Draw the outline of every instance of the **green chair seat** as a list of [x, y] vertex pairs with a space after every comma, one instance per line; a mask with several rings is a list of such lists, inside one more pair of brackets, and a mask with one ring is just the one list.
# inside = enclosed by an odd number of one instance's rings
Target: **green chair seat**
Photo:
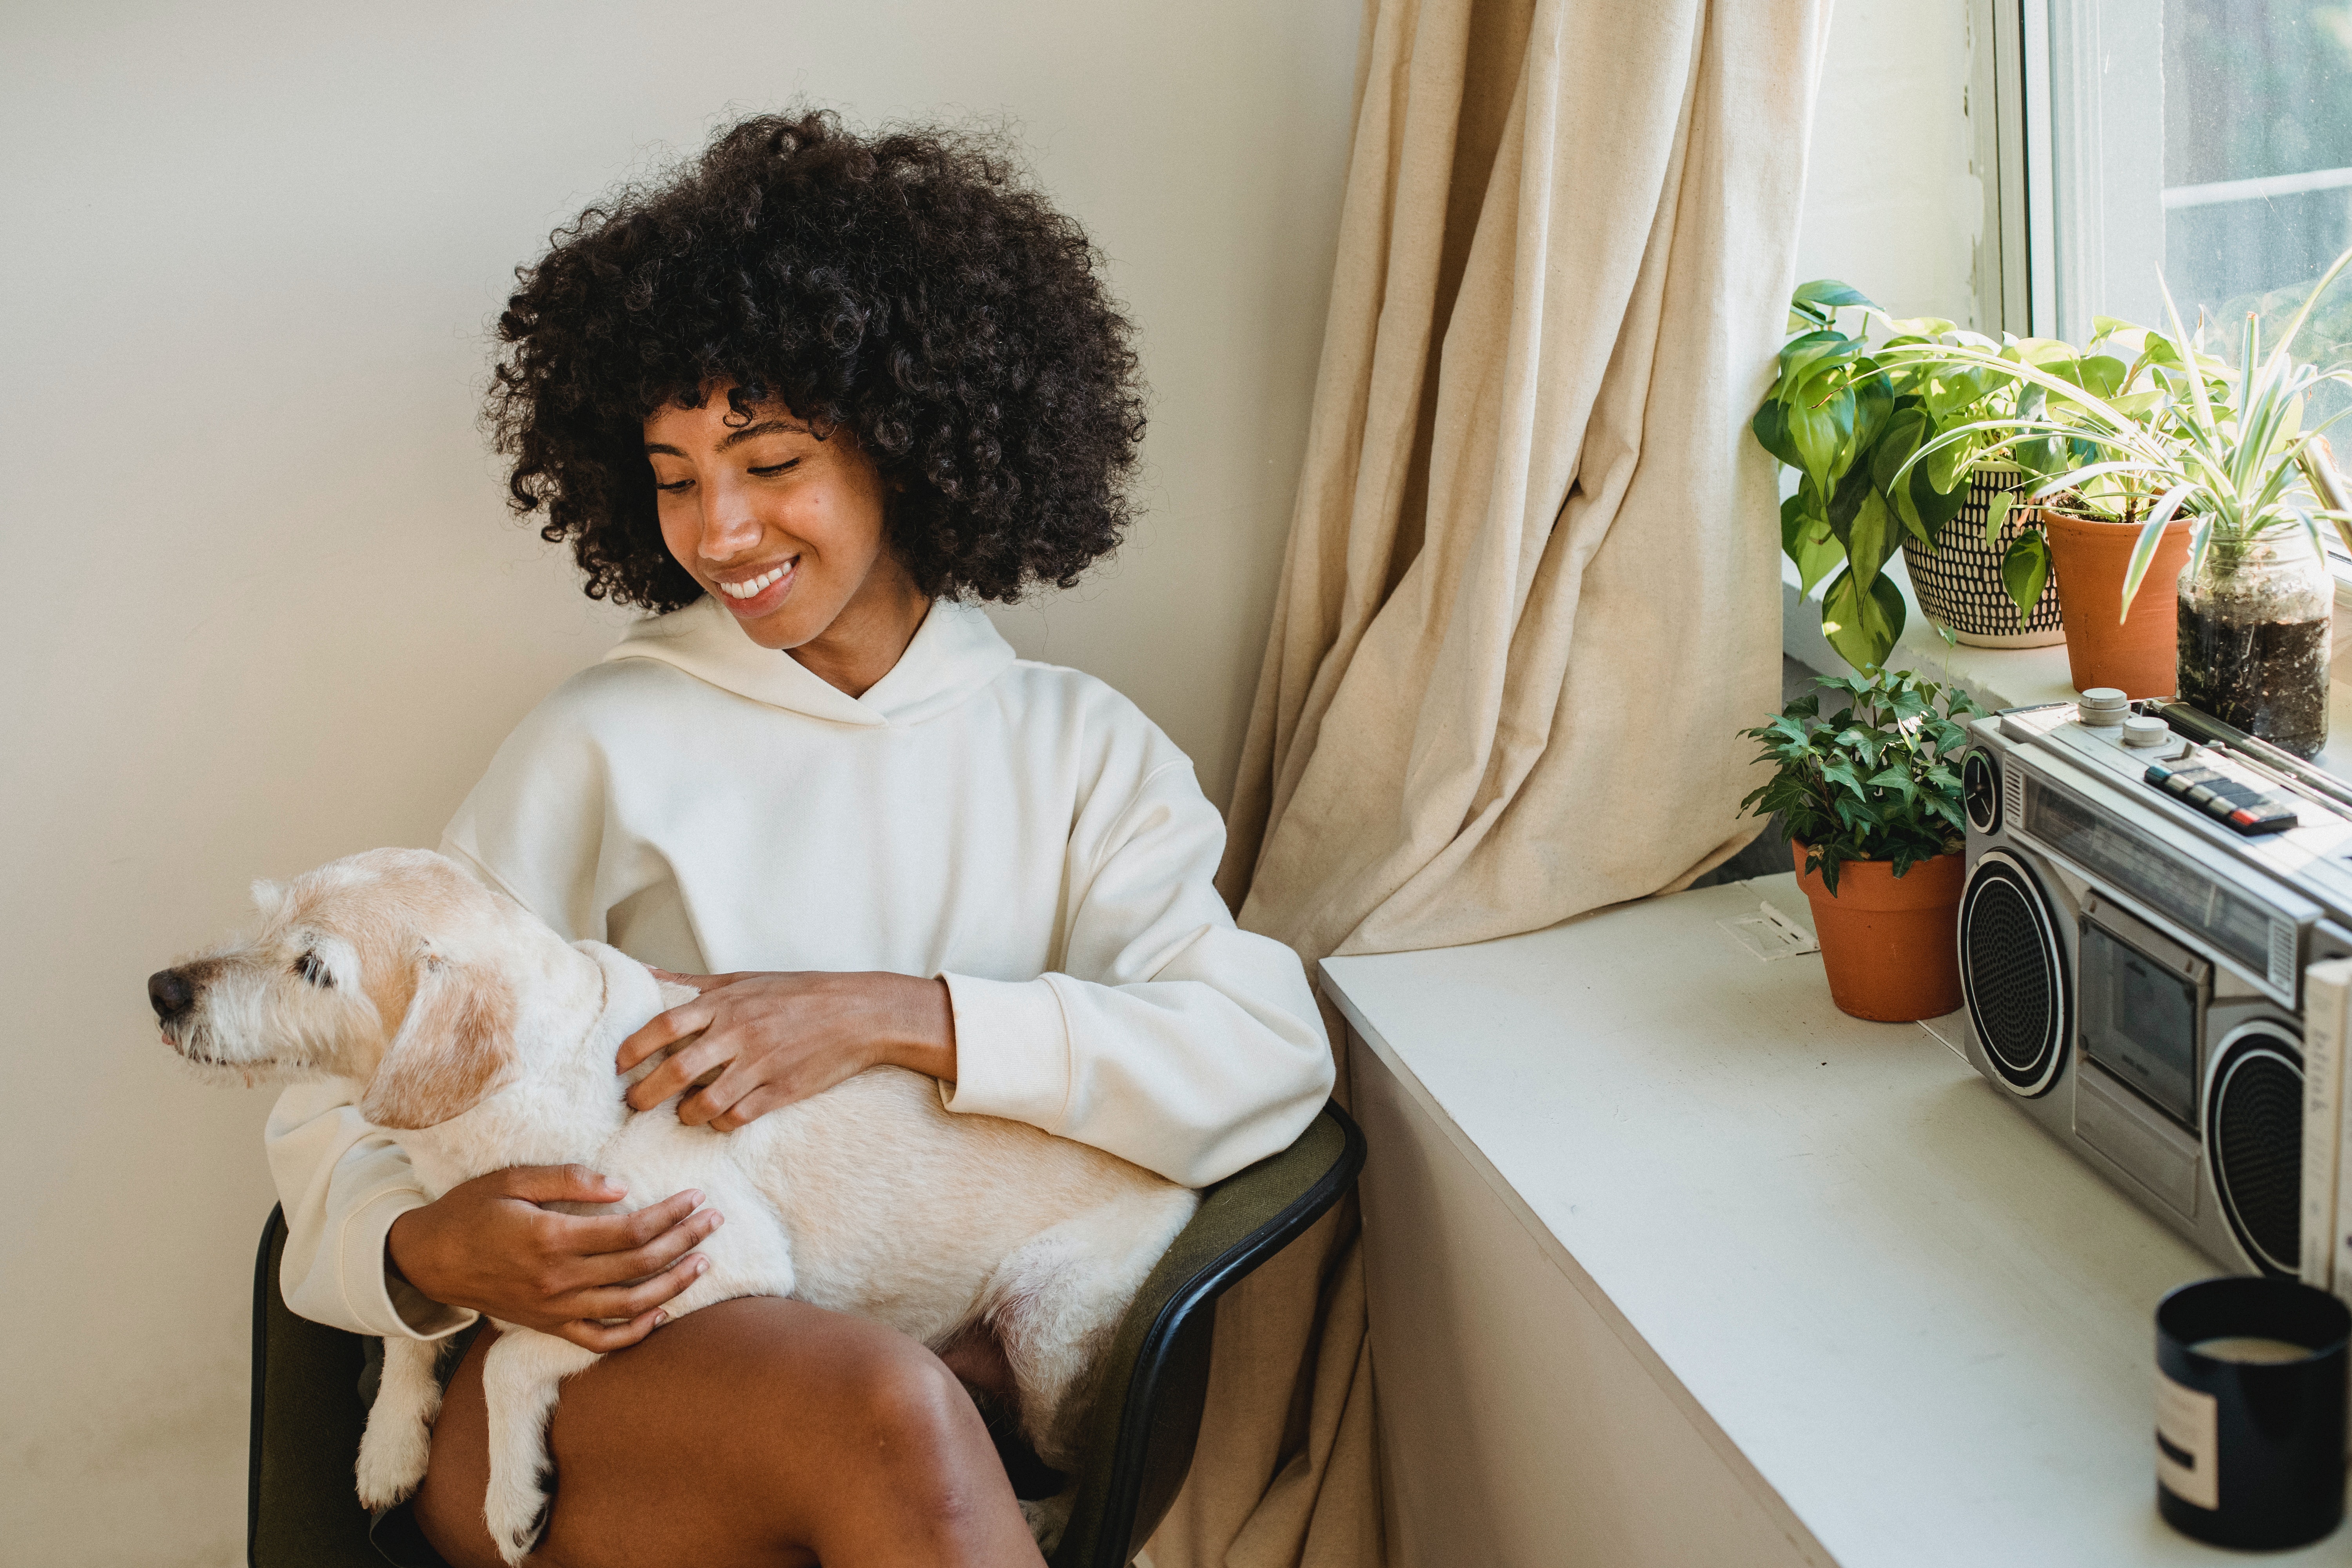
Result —
[[[1293, 1145], [1207, 1189], [1200, 1209], [1138, 1292], [1108, 1352], [1097, 1404], [1088, 1413], [1072, 1521], [1052, 1559], [1052, 1568], [1126, 1568], [1166, 1514], [1188, 1473], [1205, 1400], [1216, 1299], [1329, 1211], [1354, 1181], [1366, 1155], [1361, 1131], [1336, 1104], [1328, 1104]], [[286, 1307], [278, 1284], [287, 1227], [274, 1207], [262, 1233], [255, 1273], [252, 1407], [248, 1479], [248, 1560], [254, 1568], [384, 1568], [368, 1538], [369, 1516], [357, 1501], [352, 1477], [367, 1412], [357, 1390], [365, 1351], [362, 1338], [304, 1320]]]

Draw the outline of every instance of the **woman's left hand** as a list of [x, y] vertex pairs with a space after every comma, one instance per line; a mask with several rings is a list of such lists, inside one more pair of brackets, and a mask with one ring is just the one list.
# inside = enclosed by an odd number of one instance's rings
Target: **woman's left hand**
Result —
[[716, 1078], [683, 1100], [677, 1110], [680, 1122], [731, 1131], [774, 1110], [821, 1092], [874, 1066], [893, 1065], [950, 1081], [956, 1073], [952, 1007], [946, 981], [884, 973], [743, 973], [709, 976], [656, 973], [662, 978], [696, 988], [698, 997], [656, 1016], [622, 1043], [616, 1067], [625, 1073], [667, 1046], [676, 1049], [626, 1093], [633, 1110], [650, 1110], [714, 1071]]

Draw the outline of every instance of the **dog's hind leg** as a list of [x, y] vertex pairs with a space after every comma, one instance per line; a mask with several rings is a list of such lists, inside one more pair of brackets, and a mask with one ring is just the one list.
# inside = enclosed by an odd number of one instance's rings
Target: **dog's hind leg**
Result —
[[432, 1426], [439, 1411], [443, 1391], [436, 1371], [449, 1342], [389, 1338], [384, 1341], [381, 1380], [359, 1449], [356, 1467], [357, 1491], [362, 1505], [379, 1510], [404, 1500], [413, 1493], [426, 1472]]
[[488, 1486], [484, 1504], [486, 1521], [500, 1556], [510, 1565], [520, 1564], [541, 1534], [550, 1499], [545, 1482], [551, 1468], [547, 1448], [547, 1430], [562, 1380], [600, 1360], [599, 1354], [556, 1337], [520, 1328], [504, 1329], [485, 1357], [483, 1371], [489, 1446]]
[[1077, 1416], [1082, 1381], [1101, 1357], [1135, 1293], [1199, 1206], [1195, 1194], [1171, 1186], [1121, 1196], [1035, 1235], [1007, 1256], [982, 1289], [979, 1316], [995, 1331], [1014, 1377], [1023, 1427], [1041, 1459], [1058, 1469], [1073, 1468], [1070, 1424]]

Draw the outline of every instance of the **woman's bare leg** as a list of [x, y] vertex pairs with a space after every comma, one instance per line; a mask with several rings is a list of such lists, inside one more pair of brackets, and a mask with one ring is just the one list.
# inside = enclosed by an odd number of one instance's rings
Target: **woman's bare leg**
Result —
[[[563, 1384], [551, 1434], [558, 1497], [533, 1568], [726, 1568], [822, 1563], [828, 1568], [1035, 1567], [1041, 1561], [981, 1417], [958, 1381], [929, 1350], [879, 1325], [789, 1300], [756, 1297], [716, 1304], [678, 1320]], [[429, 1471], [415, 1502], [419, 1526], [454, 1568], [502, 1568], [481, 1513], [488, 1472], [487, 1419], [479, 1366], [494, 1333], [486, 1330], [459, 1366], [435, 1428]]]

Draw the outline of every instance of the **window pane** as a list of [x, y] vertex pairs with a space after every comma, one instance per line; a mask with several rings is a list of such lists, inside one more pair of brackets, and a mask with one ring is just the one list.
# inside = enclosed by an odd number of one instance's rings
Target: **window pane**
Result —
[[[2305, 0], [2165, 0], [2165, 277], [2187, 321], [2201, 308], [2209, 322], [2208, 347], [2235, 359], [2242, 320], [2250, 310], [2262, 316], [2266, 341], [2283, 330], [2315, 279], [2352, 239], [2352, 5]], [[2297, 356], [2332, 363], [2352, 356], [2352, 281], [2339, 282], [2295, 344]]]

